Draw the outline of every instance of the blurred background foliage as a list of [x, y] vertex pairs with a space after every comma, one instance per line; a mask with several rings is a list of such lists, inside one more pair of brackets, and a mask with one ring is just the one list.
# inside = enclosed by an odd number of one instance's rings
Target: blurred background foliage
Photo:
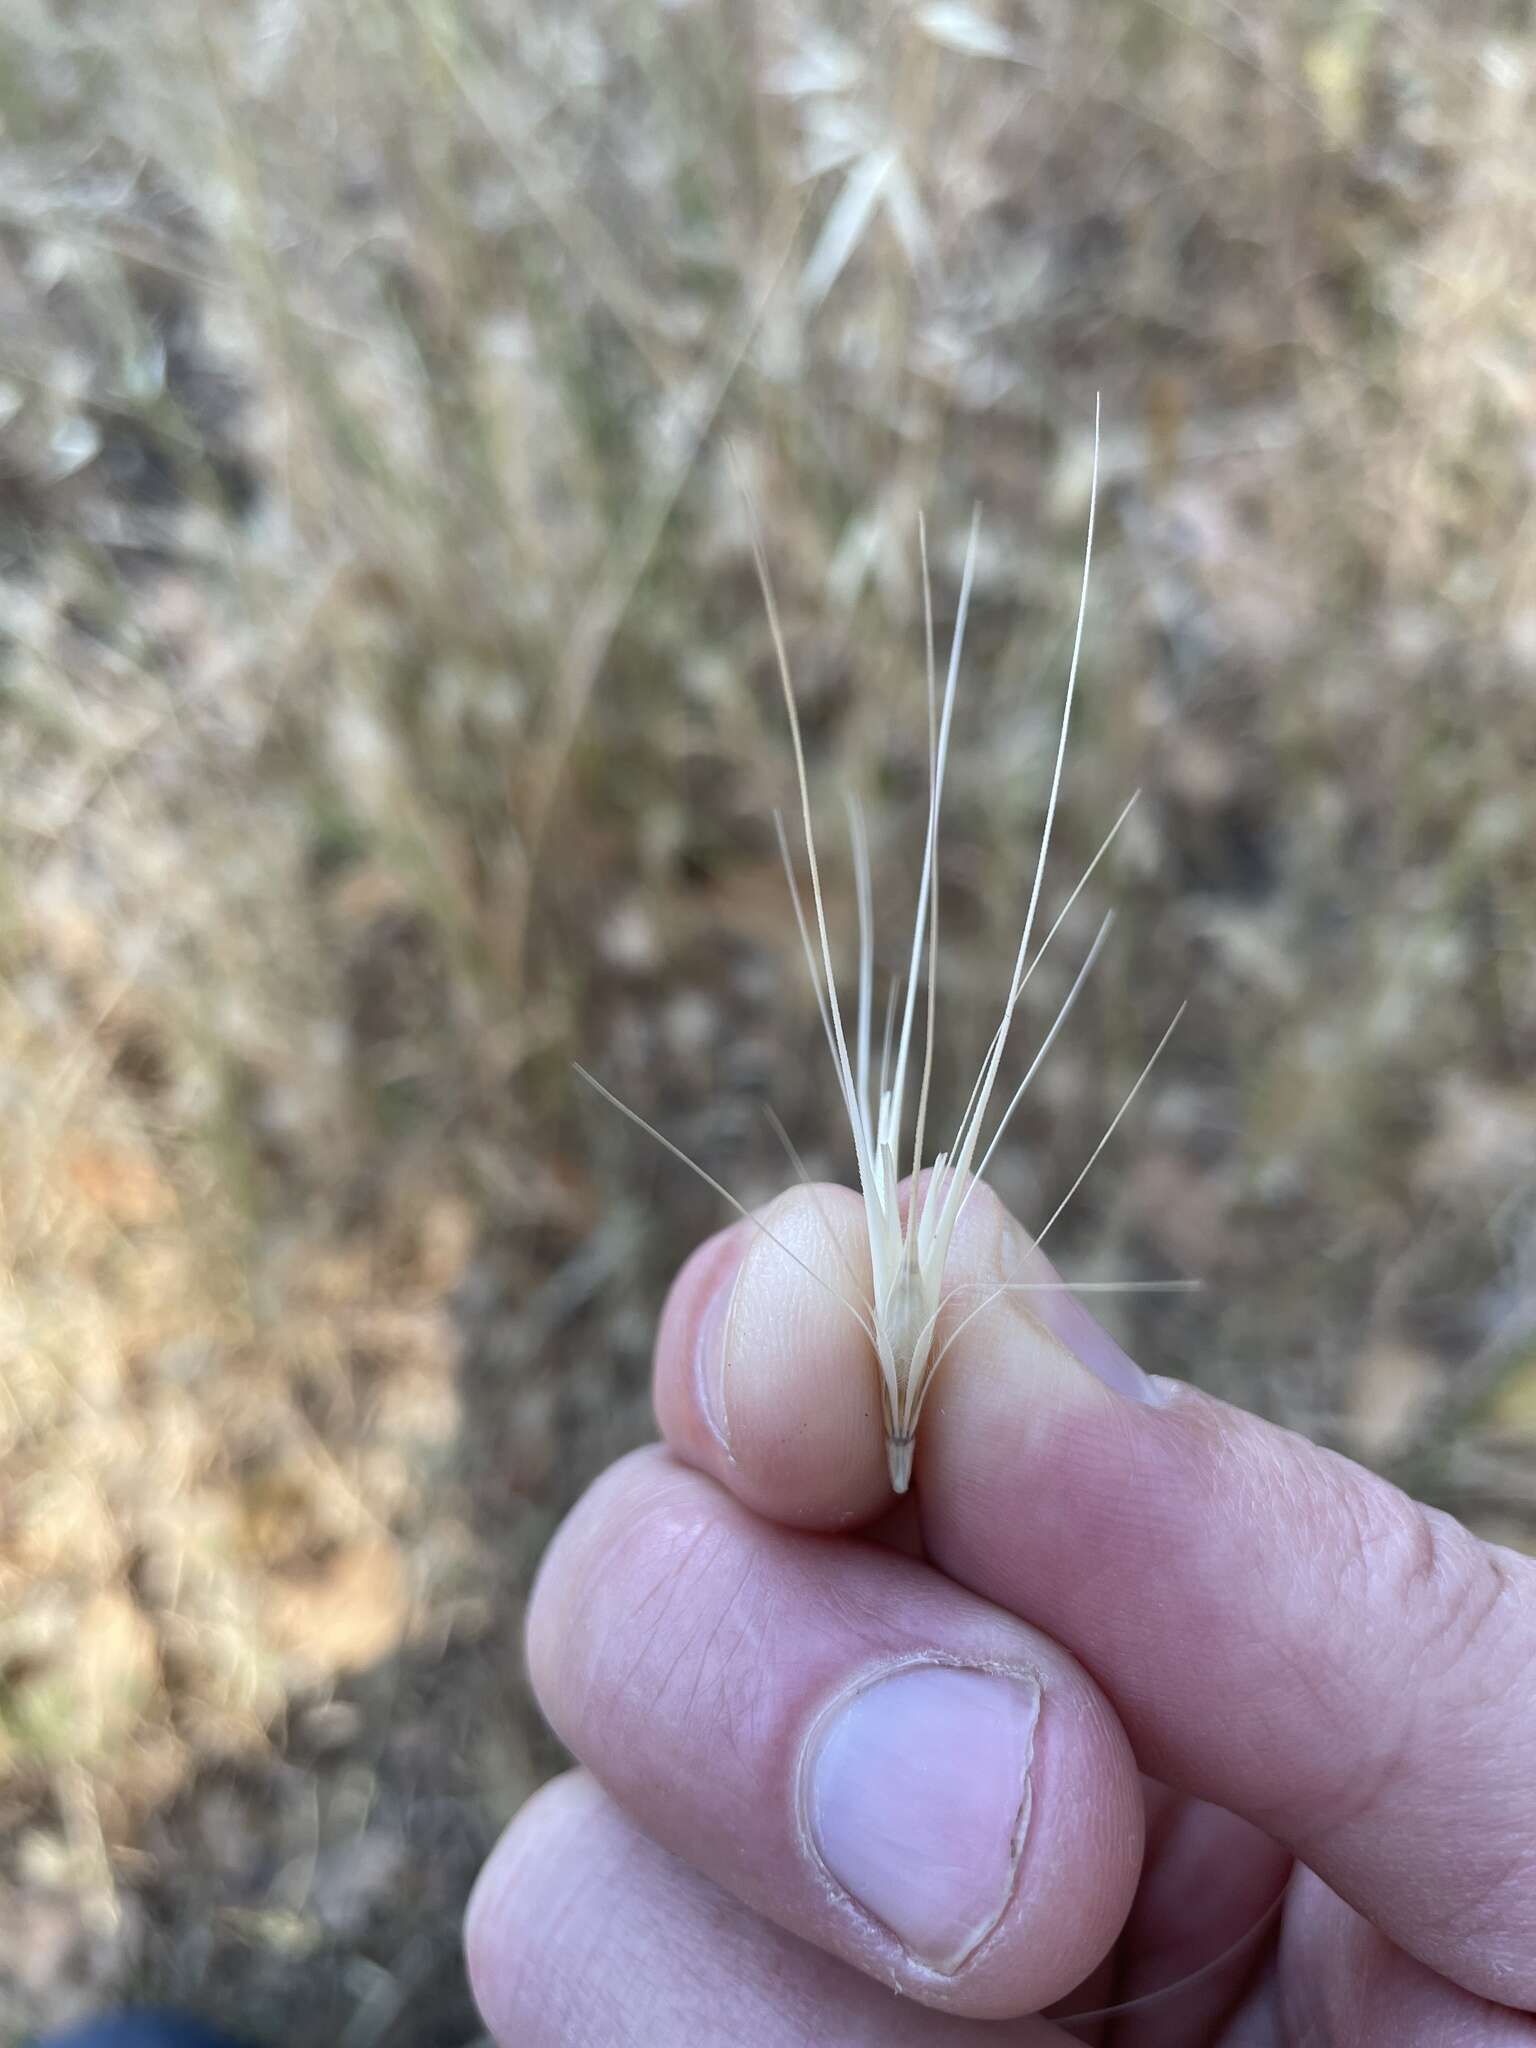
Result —
[[[1116, 1324], [1139, 1354], [1366, 1456], [1505, 1541], [1536, 1542], [1536, 37], [1527, 5], [1199, 0], [495, 4], [470, 0], [9, 0], [0, 29], [0, 1459], [0, 2037], [144, 1989], [198, 2000], [293, 2048], [462, 2048], [477, 2032], [457, 1963], [457, 1913], [492, 1834], [556, 1757], [520, 1688], [520, 1602], [545, 1536], [591, 1474], [647, 1432], [647, 1343], [669, 1270], [720, 1214], [708, 1192], [571, 1080], [576, 1056], [750, 1201], [787, 1175], [760, 1104], [771, 1100], [817, 1173], [851, 1171], [772, 842], [791, 777], [741, 492], [755, 500], [778, 582], [831, 846], [847, 788], [868, 806], [891, 965], [917, 871], [925, 753], [915, 515], [926, 510], [944, 624], [974, 503], [984, 531], [946, 829], [941, 1101], [957, 1111], [1008, 974], [1047, 782], [1087, 508], [1095, 393], [1105, 405], [1099, 548], [1050, 903], [1059, 903], [1132, 787], [1145, 796], [1069, 928], [1078, 944], [1112, 903], [1118, 930], [995, 1175], [1027, 1221], [1054, 1207], [1180, 1000], [1192, 1007], [1163, 1064], [1054, 1238], [1078, 1276], [1199, 1276], [1198, 1296], [1128, 1298]], [[1070, 944], [1040, 973], [1036, 1032], [1074, 969]]]

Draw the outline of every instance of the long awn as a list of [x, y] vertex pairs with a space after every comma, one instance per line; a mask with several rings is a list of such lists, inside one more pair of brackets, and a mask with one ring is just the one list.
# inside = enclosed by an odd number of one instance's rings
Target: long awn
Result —
[[[943, 1311], [967, 1288], [944, 1289], [944, 1269], [959, 1220], [1099, 958], [1114, 920], [1105, 916], [1055, 1017], [983, 1145], [988, 1115], [1022, 995], [1082, 890], [1113, 843], [1138, 797], [1129, 798], [1037, 948], [1032, 948], [1056, 816], [1082, 651], [1096, 515], [1099, 466], [1099, 414], [1096, 406], [1092, 483], [1076, 622], [1047, 804], [1024, 921], [1006, 998], [951, 1144], [922, 1173], [936, 1041], [939, 901], [938, 845], [953, 716], [976, 562], [979, 523], [973, 519], [943, 687], [939, 689], [926, 532], [919, 521], [926, 655], [928, 798], [922, 863], [906, 972], [888, 1000], [878, 1069], [874, 1060], [874, 894], [866, 830], [856, 802], [849, 802], [849, 831], [858, 920], [858, 984], [851, 1045], [839, 995], [812, 815], [805, 747], [782, 623], [763, 540], [753, 519], [752, 542], [784, 699], [794, 763], [810, 906], [798, 878], [783, 817], [775, 820], [796, 925], [853, 1143], [870, 1255], [871, 1287], [863, 1289], [841, 1251], [851, 1292], [817, 1271], [723, 1185], [582, 1067], [583, 1078], [758, 1228], [846, 1309], [869, 1339], [877, 1361], [891, 1484], [898, 1495], [910, 1484], [916, 1429], [939, 1366], [965, 1327], [1005, 1291], [1047, 1291], [1070, 1282], [1019, 1282], [1016, 1269], [990, 1286], [936, 1348]], [[1041, 1244], [1086, 1179], [1168, 1043], [1183, 1011], [1181, 1006], [1076, 1178], [1033, 1242]], [[1177, 1282], [1097, 1282], [1080, 1291], [1104, 1292], [1189, 1285]], [[799, 1179], [810, 1185], [794, 1145], [773, 1120]], [[920, 994], [924, 997], [920, 1061], [913, 1056]], [[916, 1096], [909, 1144], [903, 1144], [914, 1071]], [[903, 1159], [910, 1161], [911, 1185], [902, 1204]]]

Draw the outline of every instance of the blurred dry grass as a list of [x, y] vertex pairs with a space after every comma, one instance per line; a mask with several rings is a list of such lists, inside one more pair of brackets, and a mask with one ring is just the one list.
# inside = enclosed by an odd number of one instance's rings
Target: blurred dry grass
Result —
[[0, 1086], [4, 1269], [0, 1327], [0, 2038], [133, 1989], [186, 1995], [294, 2046], [455, 2048], [476, 2033], [456, 1964], [456, 1912], [493, 1831], [554, 1757], [519, 1689], [519, 1601], [546, 1532], [593, 1471], [644, 1432], [647, 1337], [668, 1268], [716, 1216], [704, 1191], [571, 1084], [576, 1053], [750, 1199], [784, 1177], [756, 1102], [770, 1096], [818, 1171], [847, 1174], [768, 825], [788, 778], [729, 442], [762, 508], [830, 816], [839, 783], [865, 791], [887, 891], [911, 887], [923, 754], [913, 516], [926, 506], [946, 612], [972, 501], [987, 522], [948, 826], [946, 1091], [976, 1055], [1014, 937], [1075, 594], [1095, 390], [1108, 422], [1101, 548], [1055, 886], [1059, 896], [1133, 784], [1148, 792], [1101, 892], [1127, 914], [997, 1178], [1028, 1217], [1054, 1202], [1179, 999], [1187, 1028], [1059, 1237], [1069, 1271], [1201, 1274], [1200, 1297], [1131, 1303], [1122, 1319], [1143, 1355], [1366, 1453], [1495, 1534], [1534, 1540], [1536, 1452], [1536, 41], [1527, 7], [1109, 0], [1102, 6], [494, 6], [485, 0], [12, 0], [0, 29]]

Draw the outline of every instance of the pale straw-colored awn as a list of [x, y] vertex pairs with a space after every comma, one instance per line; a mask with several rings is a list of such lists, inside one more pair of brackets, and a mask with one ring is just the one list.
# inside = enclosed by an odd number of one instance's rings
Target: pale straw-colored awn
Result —
[[[1005, 1291], [1049, 1291], [1068, 1282], [1019, 1282], [1010, 1274], [982, 1286], [982, 1299], [936, 1342], [940, 1317], [961, 1289], [944, 1290], [944, 1269], [957, 1223], [1100, 954], [1114, 917], [1106, 915], [1060, 1007], [986, 1141], [982, 1139], [1018, 1005], [1032, 974], [1137, 800], [1130, 797], [1044, 936], [1031, 953], [1059, 794], [1082, 647], [1097, 498], [1100, 424], [1096, 408], [1092, 483], [1076, 625], [1045, 815], [1022, 932], [1003, 1009], [952, 1142], [922, 1174], [936, 1029], [938, 938], [938, 838], [954, 705], [976, 559], [978, 527], [973, 519], [943, 689], [938, 686], [926, 536], [918, 522], [925, 620], [929, 759], [927, 823], [909, 957], [900, 997], [891, 985], [877, 1075], [872, 1060], [874, 955], [873, 894], [867, 838], [857, 803], [848, 806], [858, 919], [858, 988], [851, 1046], [838, 992], [813, 825], [804, 745], [784, 637], [762, 540], [754, 525], [753, 544], [788, 717], [810, 891], [809, 915], [781, 815], [775, 819], [795, 918], [853, 1142], [867, 1230], [872, 1285], [867, 1292], [844, 1257], [851, 1295], [809, 1265], [713, 1177], [581, 1067], [582, 1077], [698, 1175], [836, 1298], [868, 1336], [877, 1361], [891, 1484], [899, 1495], [909, 1486], [918, 1421], [936, 1373], [963, 1328]], [[1043, 1242], [1108, 1143], [1179, 1022], [1181, 1006], [1077, 1177], [1032, 1242]], [[922, 1049], [910, 1145], [904, 1145], [920, 987], [923, 991]], [[1096, 1282], [1075, 1291], [1125, 1291], [1133, 1286], [1182, 1287], [1186, 1282]], [[794, 1146], [773, 1120], [798, 1175], [809, 1184]], [[902, 1159], [913, 1176], [903, 1214]]]

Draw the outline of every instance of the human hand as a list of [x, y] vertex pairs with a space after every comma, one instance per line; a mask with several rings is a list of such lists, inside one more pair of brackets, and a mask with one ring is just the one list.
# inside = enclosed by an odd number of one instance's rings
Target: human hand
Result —
[[[827, 2044], [917, 2048], [1094, 2041], [1116, 2048], [1504, 2048], [1535, 2039], [1536, 1861], [1536, 1563], [1472, 1535], [1346, 1460], [1173, 1381], [1148, 1381], [1068, 1294], [1006, 1294], [973, 1318], [944, 1361], [920, 1430], [915, 1495], [893, 1504], [866, 1341], [826, 1292], [749, 1223], [702, 1246], [674, 1284], [658, 1338], [654, 1392], [666, 1446], [634, 1453], [596, 1483], [553, 1541], [532, 1600], [528, 1657], [540, 1704], [582, 1766], [539, 1792], [512, 1824], [482, 1874], [467, 1920], [470, 1973], [489, 2027], [504, 2048]], [[778, 1238], [837, 1283], [829, 1230], [857, 1270], [862, 1211], [845, 1190], [787, 1195], [768, 1217]], [[979, 1191], [955, 1237], [947, 1277], [974, 1286], [1027, 1261], [1049, 1274], [998, 1203]], [[1068, 2032], [1038, 2013], [1116, 2006], [1182, 1984], [1133, 2011]], [[1258, 1943], [1241, 1941], [1284, 1891]]]

